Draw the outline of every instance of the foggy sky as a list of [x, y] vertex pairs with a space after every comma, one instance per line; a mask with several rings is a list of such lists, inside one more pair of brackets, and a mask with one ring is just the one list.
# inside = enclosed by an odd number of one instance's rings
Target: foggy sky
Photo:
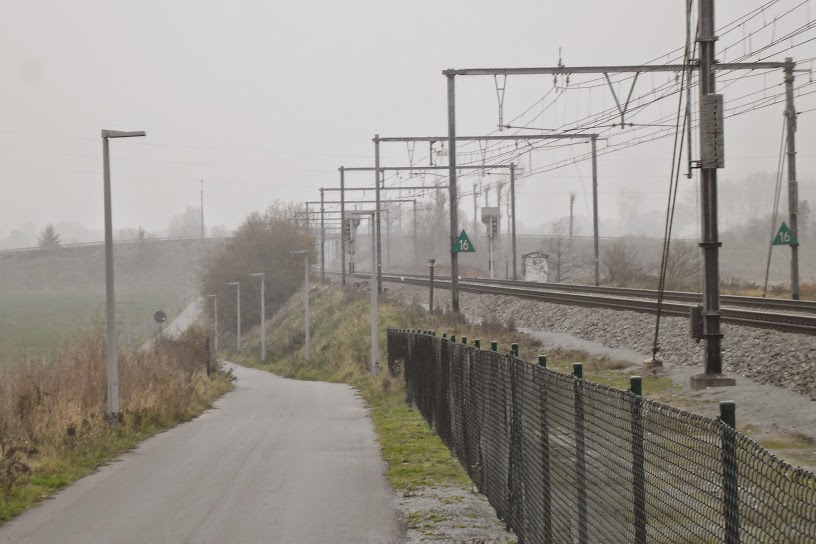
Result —
[[[633, 64], [647, 61], [683, 45], [685, 28], [683, 0], [490, 1], [478, 0], [393, 2], [360, 0], [295, 2], [186, 0], [137, 2], [86, 0], [69, 2], [5, 0], [0, 21], [0, 239], [18, 225], [74, 222], [102, 231], [102, 181], [100, 129], [146, 130], [148, 138], [111, 142], [115, 228], [141, 226], [154, 232], [166, 229], [170, 217], [199, 204], [199, 180], [205, 180], [206, 224], [236, 227], [248, 213], [275, 199], [299, 201], [319, 199], [318, 188], [338, 185], [338, 166], [373, 166], [372, 135], [405, 136], [446, 134], [445, 68], [556, 65], [560, 48], [566, 65]], [[621, 214], [663, 210], [671, 157], [671, 139], [605, 156], [599, 162], [602, 218], [614, 221]], [[719, 179], [735, 181], [757, 172], [776, 172], [783, 104], [726, 121], [726, 166]], [[583, 163], [519, 181], [519, 221], [532, 227], [566, 214], [569, 192], [577, 192], [576, 213], [589, 214], [589, 163]], [[497, 125], [496, 94], [492, 78], [457, 78], [459, 135], [487, 134]], [[508, 78], [504, 120], [519, 115], [553, 86], [552, 77]], [[800, 181], [816, 180], [816, 112], [801, 115], [797, 137]], [[556, 121], [614, 103], [603, 87], [572, 96], [551, 113]], [[716, 16], [718, 27], [763, 4], [766, 0], [718, 0]], [[780, 0], [777, 7], [717, 44], [718, 51], [795, 5], [791, 0]], [[725, 99], [783, 82], [780, 72], [726, 88]], [[383, 148], [383, 163], [406, 164], [407, 155], [404, 145]], [[816, 57], [816, 41], [774, 57]], [[669, 77], [643, 75], [635, 92], [646, 92]], [[796, 99], [798, 111], [816, 107], [816, 94]], [[687, 203], [694, 204], [693, 182], [683, 182], [682, 194]], [[350, 177], [349, 185], [373, 184], [373, 174]], [[620, 205], [634, 194], [637, 207]], [[809, 74], [797, 74], [797, 84], [808, 82]], [[463, 197], [463, 210], [471, 210], [470, 197]], [[471, 189], [472, 179], [463, 180], [463, 191]], [[754, 49], [767, 38], [757, 34]], [[812, 29], [799, 42], [816, 36]], [[812, 190], [804, 184], [803, 199]], [[773, 32], [783, 34], [783, 22]], [[669, 100], [664, 113], [677, 103]]]

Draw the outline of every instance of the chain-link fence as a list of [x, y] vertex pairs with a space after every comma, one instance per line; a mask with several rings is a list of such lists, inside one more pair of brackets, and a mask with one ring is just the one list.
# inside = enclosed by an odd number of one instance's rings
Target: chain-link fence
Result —
[[476, 349], [427, 332], [388, 330], [389, 369], [395, 374], [403, 364], [408, 396], [463, 465], [473, 481], [523, 543], [593, 543], [608, 542], [747, 543], [816, 542], [816, 474], [790, 466], [732, 428], [734, 418], [710, 419], [643, 398], [634, 392], [604, 386], [581, 379], [580, 365], [573, 376], [547, 369], [544, 357], [536, 364], [526, 363], [515, 354]]

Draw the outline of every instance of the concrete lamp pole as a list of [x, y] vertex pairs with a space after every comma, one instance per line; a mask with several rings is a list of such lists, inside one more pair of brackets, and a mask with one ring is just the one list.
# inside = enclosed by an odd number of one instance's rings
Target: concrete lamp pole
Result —
[[217, 298], [217, 294], [211, 294], [207, 296], [213, 299], [213, 308], [214, 312], [213, 321], [213, 332], [214, 338], [213, 349], [217, 354], [218, 348], [218, 321]]
[[236, 310], [237, 330], [237, 351], [240, 352], [241, 348], [241, 307], [240, 286], [240, 282], [236, 281], [237, 282], [230, 282], [226, 285], [232, 286], [236, 286], [237, 306]]
[[115, 308], [114, 270], [112, 231], [111, 191], [110, 172], [109, 139], [116, 138], [145, 137], [146, 133], [142, 131], [128, 132], [108, 130], [102, 130], [101, 134], [103, 145], [103, 173], [105, 248], [106, 296], [106, 349], [107, 371], [107, 402], [108, 414], [113, 422], [118, 422], [120, 409], [118, 375], [118, 353]]
[[308, 260], [309, 252], [306, 250], [292, 251], [289, 253], [296, 255], [302, 254], [304, 258], [304, 298], [305, 312], [304, 316], [305, 322], [305, 350], [304, 359], [308, 362], [310, 355], [310, 329], [309, 306], [309, 258]]
[[[372, 235], [371, 252], [371, 264], [372, 270], [370, 291], [371, 289], [371, 352], [370, 371], [372, 375], [376, 375], [378, 370], [378, 354], [379, 350], [378, 343], [378, 297], [379, 291], [375, 288], [379, 286], [375, 278], [374, 270], [376, 265], [377, 272], [381, 273], [381, 266], [375, 254], [377, 250], [381, 249]], [[371, 232], [374, 233], [376, 227], [377, 234], [379, 234], [379, 210], [370, 216], [371, 224]]]
[[265, 323], [265, 275], [262, 271], [261, 273], [253, 273], [249, 276], [255, 277], [259, 277], [261, 282], [261, 302], [260, 306], [261, 318], [261, 361], [266, 362], [266, 346]]

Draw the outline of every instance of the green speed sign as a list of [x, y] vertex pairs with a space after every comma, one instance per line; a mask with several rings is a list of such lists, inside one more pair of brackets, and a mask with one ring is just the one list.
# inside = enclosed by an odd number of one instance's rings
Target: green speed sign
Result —
[[772, 245], [798, 245], [798, 241], [795, 235], [787, 225], [783, 222], [780, 228], [772, 241]]
[[452, 250], [456, 253], [469, 252], [476, 252], [475, 248], [469, 239], [464, 229], [456, 241]]

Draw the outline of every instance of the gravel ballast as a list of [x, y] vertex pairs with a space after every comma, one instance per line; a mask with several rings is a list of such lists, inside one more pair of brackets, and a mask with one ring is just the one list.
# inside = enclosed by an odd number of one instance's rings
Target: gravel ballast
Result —
[[[470, 321], [485, 319], [527, 328], [565, 333], [613, 348], [629, 349], [642, 353], [644, 359], [650, 356], [655, 327], [655, 316], [650, 314], [554, 304], [505, 296], [469, 293], [462, 291], [460, 295], [460, 310]], [[816, 337], [724, 323], [723, 358], [724, 370], [750, 378], [755, 382], [785, 387], [816, 400]], [[704, 368], [704, 344], [690, 339], [689, 319], [677, 317], [662, 317], [660, 327], [658, 358], [671, 365]], [[387, 283], [390, 294], [404, 300], [428, 306], [428, 288], [395, 283]], [[450, 293], [446, 290], [435, 290], [435, 307], [450, 307]]]

